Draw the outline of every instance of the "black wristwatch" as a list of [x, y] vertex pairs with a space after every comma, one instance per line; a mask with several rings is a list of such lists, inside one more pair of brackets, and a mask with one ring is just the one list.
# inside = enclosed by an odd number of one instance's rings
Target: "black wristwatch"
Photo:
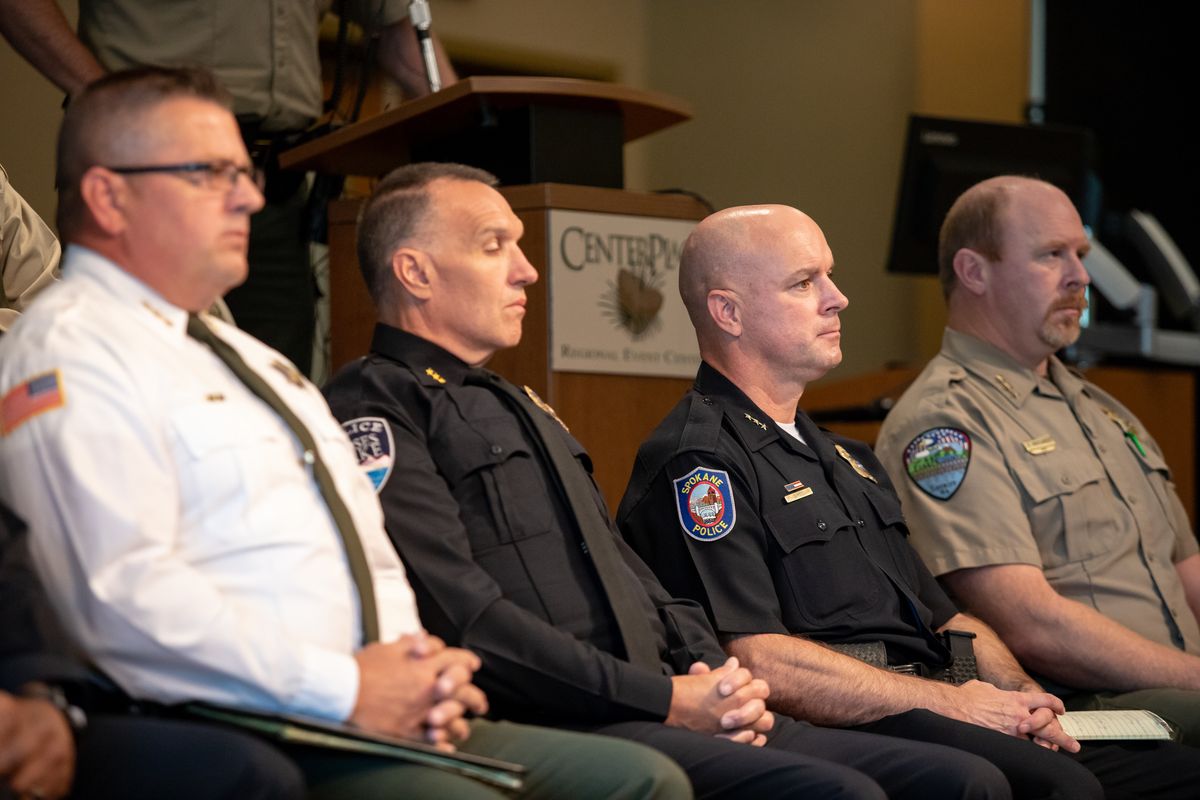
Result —
[[52, 705], [63, 715], [72, 731], [76, 737], [87, 729], [88, 722], [86, 713], [79, 707], [71, 703], [61, 687], [38, 682], [28, 684], [23, 687], [20, 694], [23, 698], [44, 700]]

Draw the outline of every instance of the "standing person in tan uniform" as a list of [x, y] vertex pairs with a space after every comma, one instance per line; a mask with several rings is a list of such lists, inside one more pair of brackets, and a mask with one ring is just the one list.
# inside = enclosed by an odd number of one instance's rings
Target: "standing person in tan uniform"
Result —
[[1186, 743], [1200, 746], [1200, 557], [1194, 536], [1159, 449], [1126, 407], [1067, 368], [1053, 353], [1077, 340], [1089, 277], [1081, 262], [1090, 245], [1079, 216], [1066, 194], [1041, 180], [1004, 176], [981, 182], [964, 193], [949, 211], [940, 234], [939, 270], [950, 313], [941, 351], [907, 391], [883, 425], [877, 454], [896, 482], [915, 545], [929, 566], [962, 604], [989, 623], [1029, 669], [1059, 686], [1069, 709], [1148, 707], [1178, 726]]
[[[278, 153], [294, 145], [324, 112], [317, 36], [322, 14], [334, 5], [333, 0], [208, 0], [191, 4], [158, 0], [79, 0], [79, 35], [75, 34], [55, 0], [0, 0], [0, 32], [37, 70], [71, 96], [108, 71], [143, 66], [206, 67], [234, 96], [234, 114], [255, 164], [266, 171], [265, 207], [252, 218], [249, 279], [226, 298], [239, 326], [286, 355], [305, 374], [311, 371], [315, 318], [316, 289], [309, 258], [309, 187], [304, 173], [280, 171], [274, 163]], [[379, 66], [411, 97], [427, 94], [428, 88], [415, 35], [407, 16], [408, 0], [346, 0], [337, 7], [362, 26], [377, 52]], [[439, 44], [438, 59], [444, 83], [457, 79]]]
[[57, 274], [61, 251], [57, 239], [41, 218], [10, 185], [6, 171], [0, 165], [0, 294], [0, 333], [6, 331], [36, 293], [54, 281]]

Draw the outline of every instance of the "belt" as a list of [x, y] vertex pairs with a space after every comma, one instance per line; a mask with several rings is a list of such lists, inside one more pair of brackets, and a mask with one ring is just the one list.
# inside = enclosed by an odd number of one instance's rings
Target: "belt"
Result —
[[942, 665], [931, 665], [920, 662], [911, 662], [903, 664], [888, 664], [886, 645], [881, 641], [840, 644], [826, 644], [830, 648], [881, 669], [950, 683], [957, 685], [979, 678], [977, 664], [973, 650], [973, 641], [975, 634], [971, 632], [947, 630], [938, 634], [951, 654], [950, 663]]

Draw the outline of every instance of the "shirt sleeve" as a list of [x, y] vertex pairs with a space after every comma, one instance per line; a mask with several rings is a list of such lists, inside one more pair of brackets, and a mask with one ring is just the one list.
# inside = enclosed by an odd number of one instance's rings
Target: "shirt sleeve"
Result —
[[[942, 575], [959, 569], [1018, 562], [1042, 567], [1042, 556], [1024, 509], [1019, 484], [1010, 473], [1003, 449], [988, 428], [977, 421], [978, 416], [950, 403], [935, 404], [923, 399], [915, 413], [905, 414], [898, 407], [885, 423], [877, 449], [877, 455], [892, 479], [908, 523], [911, 542], [934, 575]], [[905, 466], [905, 451], [912, 442], [936, 429], [948, 429], [965, 435], [969, 441], [969, 457], [961, 475], [950, 478], [961, 482], [944, 499], [921, 487]], [[945, 481], [937, 491], [945, 495]]]
[[[181, 535], [181, 479], [171, 455], [163, 412], [142, 401], [136, 377], [103, 345], [76, 340], [58, 343], [53, 352], [74, 352], [72, 359], [57, 366], [59, 402], [20, 424], [0, 441], [0, 466], [5, 474], [4, 499], [19, 510], [34, 532], [32, 551], [41, 577], [77, 642], [101, 669], [134, 697], [172, 703], [194, 700], [271, 711], [284, 711], [340, 720], [350, 716], [358, 690], [358, 670], [349, 648], [340, 652], [293, 641], [267, 604], [238, 603], [190, 558], [189, 543]], [[246, 575], [244, 581], [261, 581], [262, 575]]]
[[60, 256], [60, 245], [46, 224], [28, 204], [8, 183], [7, 176], [0, 166], [0, 279], [3, 291], [0, 297], [0, 332], [4, 331], [38, 291], [53, 282], [57, 273]]
[[[734, 456], [690, 451], [676, 455], [654, 475], [643, 479], [627, 489], [628, 506], [624, 501], [617, 520], [623, 533], [656, 572], [666, 589], [674, 595], [692, 598], [706, 609], [718, 634], [775, 633], [788, 634], [768, 563], [767, 533], [758, 512], [756, 493], [745, 476], [751, 471]], [[726, 487], [714, 486], [724, 504], [722, 512], [731, 523], [725, 534], [715, 539], [708, 533], [691, 535], [673, 482], [698, 470], [719, 480], [728, 479]]]

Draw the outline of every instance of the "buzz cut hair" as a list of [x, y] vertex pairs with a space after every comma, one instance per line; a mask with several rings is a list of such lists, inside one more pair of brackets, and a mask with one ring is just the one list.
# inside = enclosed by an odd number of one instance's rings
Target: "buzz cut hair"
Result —
[[423, 235], [432, 212], [431, 195], [428, 188], [434, 182], [442, 179], [479, 182], [495, 189], [499, 183], [496, 177], [483, 169], [456, 163], [422, 162], [399, 167], [382, 178], [362, 208], [358, 217], [357, 250], [359, 266], [372, 301], [380, 309], [388, 296], [391, 279], [391, 259], [396, 249]]
[[68, 105], [60, 127], [57, 145], [55, 184], [59, 199], [56, 221], [61, 236], [67, 238], [85, 218], [86, 210], [80, 191], [81, 179], [90, 168], [110, 161], [122, 142], [135, 132], [145, 115], [167, 101], [179, 98], [195, 98], [232, 110], [233, 98], [209, 70], [198, 68], [140, 67], [108, 74], [87, 85]]

